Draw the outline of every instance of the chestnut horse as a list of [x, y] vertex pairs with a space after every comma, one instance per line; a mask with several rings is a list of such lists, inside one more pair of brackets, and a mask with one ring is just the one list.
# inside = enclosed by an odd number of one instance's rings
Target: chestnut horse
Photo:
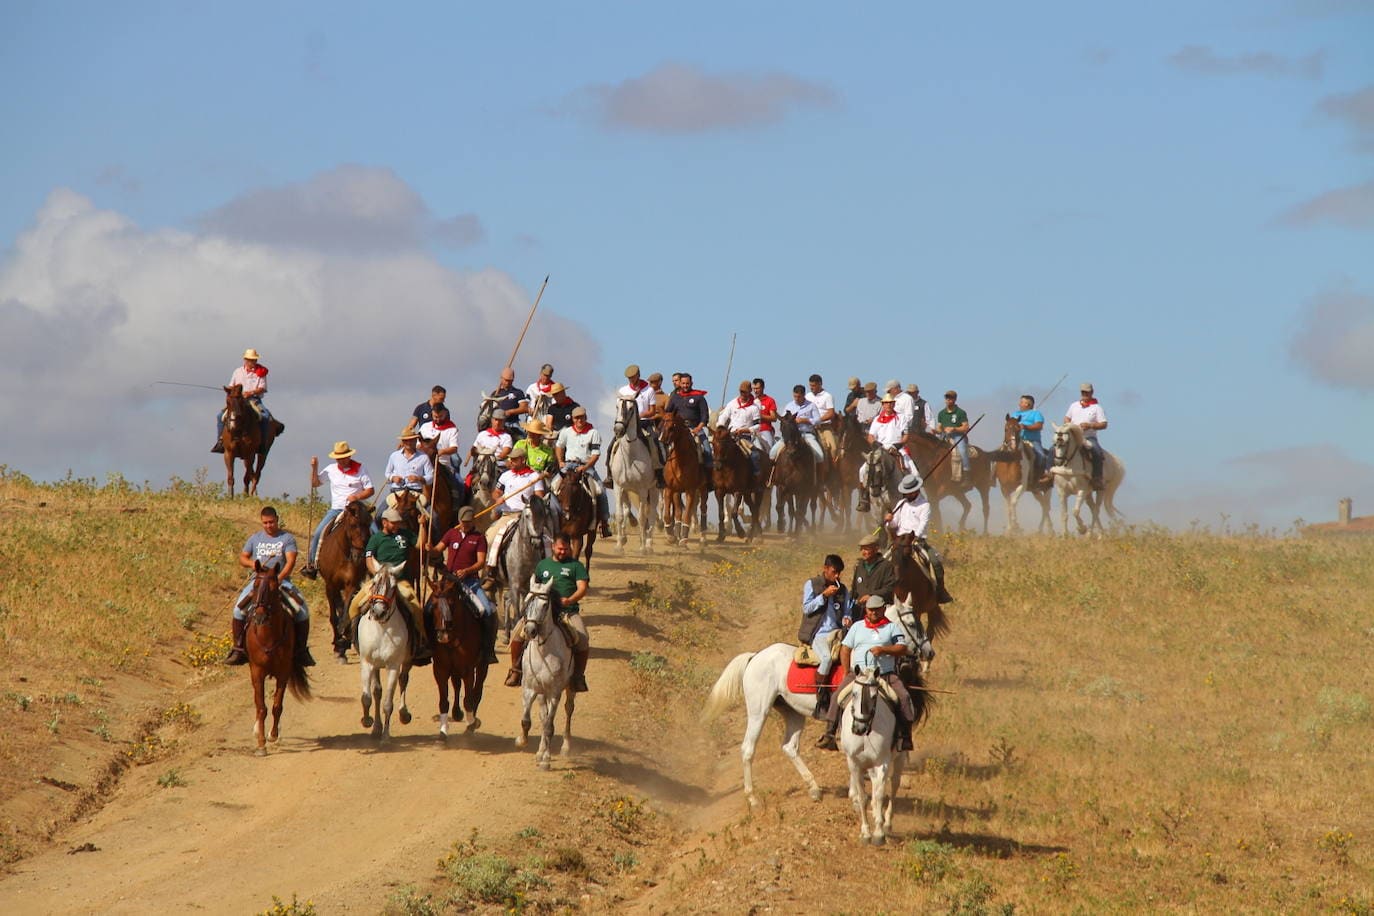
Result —
[[558, 531], [569, 538], [573, 558], [580, 558], [589, 571], [597, 535], [597, 503], [583, 484], [581, 469], [568, 472], [562, 475], [556, 497], [560, 506], [562, 519]]
[[322, 535], [316, 562], [329, 605], [329, 614], [333, 637], [333, 651], [341, 663], [346, 660], [346, 652], [352, 641], [349, 627], [348, 606], [368, 576], [364, 562], [364, 551], [371, 532], [371, 514], [364, 502], [356, 501], [349, 504], [332, 526]]
[[[983, 534], [987, 533], [990, 508], [989, 496], [993, 480], [992, 462], [987, 453], [979, 449], [971, 449], [970, 470], [958, 481], [953, 480], [950, 464], [959, 460], [957, 452], [942, 461], [945, 455], [954, 448], [953, 444], [924, 432], [918, 432], [914, 426], [908, 436], [907, 449], [924, 480], [926, 494], [931, 504], [933, 526], [936, 530], [945, 531], [939, 507], [940, 501], [948, 496], [956, 499], [964, 509], [959, 523], [961, 531], [967, 528], [967, 520], [972, 508], [971, 501], [964, 495], [967, 491], [976, 489], [981, 497], [983, 516]], [[933, 471], [929, 470], [938, 462], [939, 466]]]
[[[727, 523], [732, 522], [736, 535], [750, 542], [761, 533], [759, 510], [762, 493], [762, 481], [754, 474], [750, 459], [736, 439], [726, 427], [718, 426], [712, 430], [712, 444], [715, 460], [713, 478], [719, 514], [718, 542], [723, 541], [727, 533]], [[750, 525], [747, 534], [739, 516], [740, 505], [747, 506], [751, 516]]]
[[925, 618], [923, 634], [930, 642], [949, 633], [948, 619], [936, 597], [935, 585], [918, 564], [912, 553], [912, 540], [909, 534], [894, 543], [889, 553], [897, 578], [894, 594], [897, 604], [912, 613], [913, 617], [909, 623], [919, 624], [919, 619], [923, 614]]
[[811, 512], [813, 525], [818, 492], [816, 464], [811, 448], [802, 440], [794, 414], [784, 413], [779, 418], [780, 434], [783, 444], [774, 463], [772, 478], [776, 491], [778, 530], [780, 534], [788, 533], [785, 512], [790, 511], [792, 518], [792, 533], [797, 534], [808, 523], [807, 512]]
[[[283, 601], [276, 569], [263, 566], [255, 560], [251, 611], [249, 615], [245, 639], [256, 712], [254, 731], [256, 742], [255, 756], [266, 756], [266, 741], [276, 743], [279, 739], [284, 695], [289, 686], [293, 697], [299, 700], [311, 699], [308, 672], [296, 660], [294, 619]], [[269, 675], [275, 679], [270, 734], [266, 730], [265, 681]]]
[[831, 509], [837, 514], [843, 530], [848, 531], [851, 525], [851, 512], [853, 505], [851, 493], [858, 488], [858, 472], [865, 460], [868, 450], [867, 433], [854, 414], [845, 414], [841, 420], [838, 438], [838, 454], [835, 461], [837, 478], [834, 490], [835, 502]]
[[661, 438], [665, 448], [663, 507], [664, 526], [671, 544], [684, 544], [692, 537], [692, 524], [699, 514], [698, 530], [704, 548], [706, 533], [706, 501], [708, 475], [701, 462], [694, 435], [677, 414], [668, 412], [661, 422]]
[[239, 460], [245, 464], [243, 482], [245, 495], [256, 495], [257, 486], [270, 449], [275, 439], [275, 429], [270, 423], [264, 439], [261, 419], [242, 392], [242, 385], [224, 386], [226, 394], [225, 420], [220, 439], [223, 450], [229, 496], [234, 496], [234, 461]]
[[489, 666], [483, 659], [481, 625], [471, 601], [457, 579], [445, 571], [427, 608], [435, 640], [433, 648], [433, 672], [438, 690], [440, 735], [447, 739], [450, 716], [449, 686], [453, 688], [452, 721], [461, 722], [467, 717], [466, 733], [471, 733], [481, 726], [477, 713], [482, 699]]
[[1004, 434], [1001, 450], [990, 454], [993, 464], [993, 472], [1005, 502], [1008, 534], [1017, 533], [1020, 529], [1015, 507], [1023, 494], [1029, 491], [1041, 507], [1042, 514], [1037, 533], [1054, 533], [1050, 512], [1050, 492], [1054, 483], [1040, 484], [1035, 468], [1035, 456], [1030, 444], [1021, 439], [1020, 420], [1008, 414], [1004, 421]]

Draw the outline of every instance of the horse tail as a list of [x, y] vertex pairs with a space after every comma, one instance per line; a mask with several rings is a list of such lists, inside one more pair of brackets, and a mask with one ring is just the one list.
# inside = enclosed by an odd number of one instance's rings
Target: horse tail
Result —
[[928, 637], [932, 639], [943, 637], [949, 633], [950, 629], [948, 618], [943, 609], [935, 602], [927, 613]]
[[748, 652], [736, 656], [726, 667], [711, 690], [703, 710], [701, 718], [703, 722], [710, 722], [720, 715], [725, 709], [742, 701], [744, 695], [743, 688], [744, 671], [756, 653]]
[[288, 683], [288, 688], [293, 698], [299, 701], [311, 700], [312, 696], [308, 671], [299, 661], [293, 659], [291, 670]]

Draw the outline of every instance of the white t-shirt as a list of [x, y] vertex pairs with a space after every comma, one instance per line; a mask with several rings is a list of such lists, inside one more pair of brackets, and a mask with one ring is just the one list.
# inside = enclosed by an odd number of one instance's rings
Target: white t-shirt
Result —
[[[546, 491], [544, 483], [533, 470], [525, 467], [522, 471], [508, 470], [501, 474], [497, 484], [504, 496], [503, 508], [509, 512], [520, 512], [525, 508], [528, 498], [533, 494], [542, 494]], [[537, 481], [530, 487], [531, 481]]]
[[513, 440], [510, 434], [504, 431], [498, 435], [488, 428], [476, 435], [474, 442], [474, 448], [478, 454], [488, 454], [497, 455], [513, 446]]
[[259, 375], [254, 371], [247, 370], [242, 365], [232, 373], [229, 385], [242, 385], [242, 393], [246, 398], [260, 393], [265, 394], [267, 386], [265, 375]]
[[740, 429], [747, 429], [757, 432], [760, 421], [760, 410], [757, 400], [752, 400], [747, 404], [742, 404], [739, 397], [728, 403], [718, 416], [717, 426], [726, 428], [732, 433]]
[[[432, 421], [421, 425], [418, 432], [425, 440], [432, 440], [437, 438], [436, 449], [440, 451], [450, 448], [459, 448], [459, 431], [457, 425], [453, 424], [442, 430], [436, 429]], [[457, 451], [440, 457], [439, 461], [451, 470], [455, 470], [462, 459]]]
[[[1105, 412], [1099, 403], [1094, 403], [1084, 408], [1080, 401], [1074, 401], [1069, 405], [1065, 415], [1069, 422], [1081, 425], [1085, 422], [1107, 422]], [[1099, 430], [1095, 429], [1084, 429], [1083, 432], [1086, 439], [1096, 440]]]
[[830, 393], [824, 389], [817, 393], [806, 393], [806, 400], [816, 406], [818, 413], [821, 418], [817, 425], [822, 427], [827, 426], [829, 421], [825, 419], [826, 412], [835, 410], [834, 399]]
[[617, 395], [622, 398], [634, 399], [641, 419], [648, 417], [650, 412], [656, 405], [656, 399], [654, 390], [647, 382], [643, 382], [643, 387], [635, 389], [628, 383], [617, 390]]
[[876, 398], [870, 401], [867, 397], [858, 399], [855, 403], [855, 416], [859, 424], [866, 428], [881, 411], [881, 401]]
[[906, 432], [906, 426], [899, 414], [894, 413], [889, 417], [878, 416], [872, 420], [868, 429], [869, 435], [873, 436], [876, 442], [885, 448], [890, 448], [899, 444]]
[[374, 484], [360, 463], [354, 463], [352, 473], [341, 471], [337, 461], [320, 470], [318, 476], [327, 482], [330, 488], [331, 500], [330, 509], [342, 509], [346, 507], [351, 496], [372, 488]]
[[915, 412], [915, 402], [913, 397], [908, 393], [902, 392], [895, 396], [894, 409], [898, 415], [902, 418], [904, 429], [911, 425]]
[[913, 499], [905, 498], [895, 507], [892, 521], [887, 524], [897, 537], [909, 532], [921, 538], [925, 536], [930, 517], [930, 505], [923, 493]]

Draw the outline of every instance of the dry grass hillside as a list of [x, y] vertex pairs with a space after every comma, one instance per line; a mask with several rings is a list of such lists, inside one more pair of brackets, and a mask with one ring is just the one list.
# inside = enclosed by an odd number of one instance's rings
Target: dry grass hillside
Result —
[[[329, 898], [302, 866], [295, 880], [249, 889], [265, 909], [280, 894], [279, 912], [443, 912], [476, 910], [694, 912], [1122, 912], [1146, 910], [1374, 912], [1374, 665], [1374, 543], [1368, 539], [1228, 537], [1135, 530], [1102, 541], [954, 536], [942, 540], [957, 601], [930, 683], [947, 691], [922, 731], [894, 815], [896, 842], [881, 850], [859, 845], [841, 758], [810, 748], [818, 729], [808, 725], [802, 750], [827, 792], [810, 802], [768, 727], [755, 764], [764, 806], [750, 814], [739, 789], [740, 710], [704, 727], [697, 714], [714, 677], [733, 654], [793, 637], [800, 584], [830, 548], [856, 554], [838, 535], [748, 548], [734, 542], [645, 561], [598, 556], [587, 614], [596, 646], [575, 756], [536, 778], [530, 761], [493, 737], [481, 754], [495, 771], [482, 802], [500, 816], [456, 818], [427, 853], [397, 857], [386, 884]], [[93, 811], [159, 818], [158, 797], [180, 792], [176, 816], [212, 804], [229, 773], [272, 773], [246, 757], [246, 677], [203, 663], [222, 652], [226, 605], [239, 576], [232, 557], [255, 522], [257, 503], [216, 499], [185, 486], [161, 494], [77, 481], [39, 487], [12, 473], [0, 481], [0, 511], [9, 534], [0, 604], [0, 851], [12, 874], [0, 880], [0, 901], [25, 901], [23, 883], [86, 858], [61, 854], [98, 830]], [[316, 716], [337, 698], [344, 728], [355, 728], [356, 668], [318, 667]], [[299, 750], [342, 759], [352, 769], [383, 765], [350, 738], [307, 738]], [[429, 681], [402, 762], [431, 760]], [[486, 730], [509, 736], [511, 692], [493, 686], [483, 709]], [[304, 729], [305, 708], [288, 705], [288, 736]], [[305, 530], [305, 507], [286, 507], [286, 525]]]

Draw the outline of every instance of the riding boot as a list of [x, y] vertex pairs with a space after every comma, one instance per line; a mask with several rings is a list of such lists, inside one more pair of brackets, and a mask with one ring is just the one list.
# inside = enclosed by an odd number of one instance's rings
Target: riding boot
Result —
[[432, 653], [424, 632], [423, 623], [415, 618], [402, 602], [401, 607], [408, 630], [413, 649], [411, 663], [415, 667], [425, 667], [432, 663]]
[[898, 751], [909, 751], [914, 750], [912, 738], [912, 723], [899, 719], [897, 725], [894, 743], [894, 749]]
[[585, 672], [589, 657], [589, 649], [575, 650], [573, 654], [573, 669], [571, 681], [571, 687], [574, 692], [587, 692], [588, 688], [585, 676]]
[[868, 513], [872, 507], [867, 493], [861, 492], [856, 507], [856, 511], [860, 513]]
[[317, 579], [319, 571], [317, 567], [312, 563], [309, 563], [300, 570], [300, 574], [306, 578], [313, 580]]
[[295, 631], [295, 661], [301, 667], [313, 667], [316, 663], [308, 649], [308, 639], [310, 627], [310, 622], [308, 618], [294, 623]]
[[498, 628], [496, 614], [485, 614], [480, 618], [483, 652], [483, 663], [489, 665], [499, 663], [499, 657], [496, 652], [495, 647]]
[[605, 478], [603, 482], [604, 489], [614, 489], [614, 485], [611, 473], [608, 470]]
[[950, 595], [945, 586], [943, 568], [937, 564], [936, 569], [936, 582], [937, 602], [941, 604], [953, 603], [956, 600]]
[[510, 643], [510, 653], [511, 665], [504, 683], [507, 687], [520, 687], [522, 682], [522, 676], [521, 661], [525, 645], [525, 639], [513, 638]]
[[217, 439], [211, 450], [212, 453], [220, 454], [224, 453], [224, 446], [222, 440]]
[[817, 720], [821, 720], [826, 719], [832, 691], [828, 684], [823, 682], [822, 676], [817, 673], [816, 702], [812, 717]]
[[655, 469], [654, 474], [656, 486], [661, 489], [666, 487], [666, 484], [663, 472], [661, 468]]
[[224, 660], [225, 664], [233, 666], [241, 665], [248, 662], [245, 646], [246, 626], [246, 621], [232, 618], [232, 641], [231, 646]]
[[831, 750], [838, 750], [838, 745], [836, 739], [836, 734], [839, 724], [839, 718], [838, 716], [827, 722], [826, 730], [817, 740], [815, 746], [820, 749]]

